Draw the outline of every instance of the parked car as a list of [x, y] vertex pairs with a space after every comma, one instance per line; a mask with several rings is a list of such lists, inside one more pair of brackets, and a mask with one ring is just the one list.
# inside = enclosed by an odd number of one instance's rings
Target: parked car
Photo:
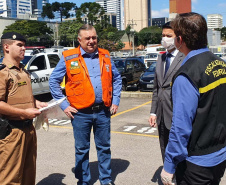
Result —
[[38, 95], [51, 92], [50, 91], [49, 88], [49, 78], [52, 72], [56, 66], [60, 59], [59, 54], [54, 52], [44, 53], [41, 52], [32, 56], [31, 56], [30, 60], [26, 63], [25, 69], [31, 74], [31, 79], [33, 95]]
[[158, 57], [162, 55], [162, 54], [166, 52], [167, 51], [155, 51], [157, 52], [146, 53], [146, 55], [144, 57], [144, 64], [145, 64], [147, 68], [153, 63], [157, 61]]
[[141, 76], [139, 82], [140, 87], [140, 91], [149, 91], [153, 90], [154, 84], [154, 78], [155, 74], [156, 62], [153, 62], [149, 67]]
[[134, 86], [138, 88], [139, 84], [140, 75], [146, 70], [146, 68], [144, 64], [140, 58], [134, 57], [130, 57], [132, 58], [121, 59], [123, 58], [116, 58], [112, 59], [121, 75], [122, 79], [122, 90], [125, 91], [126, 91], [128, 86]]
[[215, 55], [226, 61], [226, 54], [224, 53], [214, 53]]

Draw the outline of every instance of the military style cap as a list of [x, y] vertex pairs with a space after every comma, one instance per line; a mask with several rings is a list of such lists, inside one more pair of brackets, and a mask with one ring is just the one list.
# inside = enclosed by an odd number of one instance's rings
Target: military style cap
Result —
[[4, 34], [3, 34], [1, 38], [2, 39], [19, 40], [20, 41], [26, 42], [26, 39], [20, 34], [16, 32], [8, 32]]

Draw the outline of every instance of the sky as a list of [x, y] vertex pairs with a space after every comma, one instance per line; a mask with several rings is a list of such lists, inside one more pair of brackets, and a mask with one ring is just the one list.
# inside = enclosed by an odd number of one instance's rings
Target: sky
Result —
[[[207, 18], [207, 14], [221, 14], [223, 17], [223, 26], [226, 26], [226, 0], [192, 0], [192, 11], [201, 14], [206, 18]], [[169, 15], [169, 0], [153, 0], [151, 1], [152, 5], [152, 16], [153, 18], [164, 17], [168, 17]], [[95, 0], [49, 0], [50, 3], [56, 2], [74, 2], [79, 7], [82, 3], [87, 2], [95, 2]], [[138, 1], [140, 0], [136, 0]]]

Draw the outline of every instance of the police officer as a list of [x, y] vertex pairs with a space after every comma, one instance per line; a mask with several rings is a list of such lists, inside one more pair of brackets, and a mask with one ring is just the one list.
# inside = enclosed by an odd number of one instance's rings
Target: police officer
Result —
[[66, 75], [66, 86], [65, 88], [68, 101], [64, 101], [61, 106], [67, 116], [71, 118], [74, 132], [76, 156], [75, 172], [75, 176], [78, 180], [78, 185], [89, 185], [91, 177], [89, 166], [90, 133], [93, 127], [94, 136], [98, 158], [99, 172], [99, 179], [102, 185], [109, 185], [113, 184], [111, 176], [111, 169], [110, 165], [111, 161], [110, 140], [110, 112], [114, 115], [117, 111], [120, 99], [121, 85], [121, 77], [115, 66], [111, 61], [110, 56], [108, 51], [97, 47], [97, 36], [95, 28], [89, 25], [83, 25], [78, 32], [78, 39], [80, 47], [69, 50], [63, 52], [63, 55], [50, 77], [49, 83], [52, 95], [56, 100], [64, 97], [60, 88], [60, 84]]
[[2, 35], [1, 42], [4, 54], [4, 58], [0, 68], [0, 112], [1, 116], [0, 123], [5, 129], [0, 129], [1, 135], [6, 134], [0, 138], [0, 185], [35, 185], [36, 163], [37, 148], [36, 133], [32, 123], [33, 118], [34, 118], [41, 113], [37, 108], [41, 108], [47, 106], [47, 103], [41, 102], [34, 99], [32, 92], [31, 81], [29, 73], [25, 70], [23, 65], [19, 62], [24, 59], [26, 39], [21, 34], [14, 32], [9, 32]]

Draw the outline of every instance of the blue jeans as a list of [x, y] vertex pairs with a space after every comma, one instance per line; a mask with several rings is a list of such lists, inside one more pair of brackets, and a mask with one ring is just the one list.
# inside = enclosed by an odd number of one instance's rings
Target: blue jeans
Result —
[[111, 182], [111, 168], [110, 164], [111, 162], [110, 139], [110, 113], [109, 109], [105, 108], [105, 109], [89, 112], [83, 111], [79, 111], [74, 115], [74, 119], [72, 119], [72, 123], [75, 141], [75, 155], [76, 159], [75, 168], [75, 177], [79, 180], [78, 184], [84, 185], [89, 184], [91, 178], [89, 164], [90, 137], [92, 126], [93, 128], [94, 138], [96, 146], [97, 154], [98, 158], [99, 178], [101, 184], [106, 184]]

